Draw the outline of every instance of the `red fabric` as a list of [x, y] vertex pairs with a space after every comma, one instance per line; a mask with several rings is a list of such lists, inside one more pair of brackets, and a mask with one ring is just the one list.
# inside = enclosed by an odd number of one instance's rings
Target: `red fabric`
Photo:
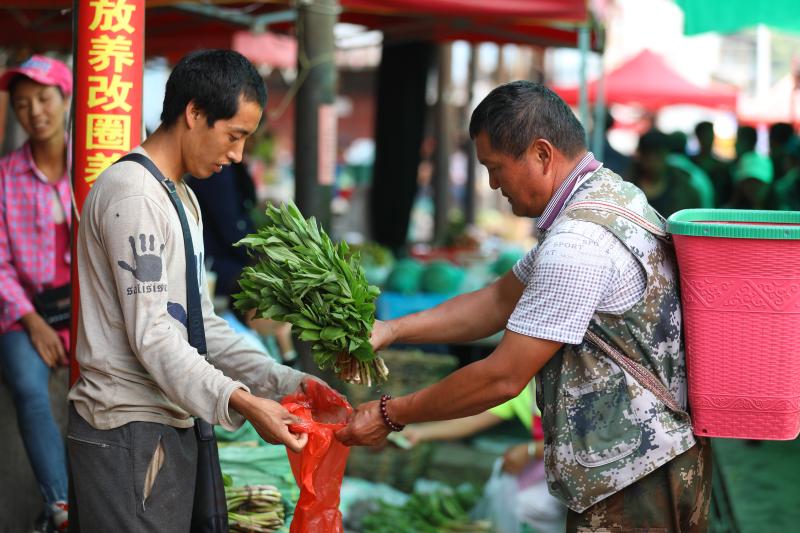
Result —
[[534, 441], [540, 441], [544, 439], [543, 425], [541, 417], [537, 415], [533, 415], [532, 432], [532, 437]]
[[[664, 58], [648, 50], [645, 50], [621, 66], [606, 74], [604, 81], [605, 99], [608, 104], [637, 104], [649, 110], [656, 110], [667, 105], [680, 104], [693, 104], [706, 107], [736, 109], [737, 95], [734, 90], [709, 89], [696, 86], [685, 79], [666, 63]], [[577, 105], [579, 98], [579, 87], [555, 87], [553, 88], [568, 104]], [[588, 98], [590, 102], [595, 102], [597, 91], [597, 80], [588, 84]]]
[[315, 380], [305, 380], [304, 385], [305, 391], [285, 397], [281, 402], [287, 410], [306, 422], [292, 426], [291, 431], [307, 433], [309, 440], [301, 453], [295, 453], [287, 450], [293, 474], [301, 491], [291, 524], [290, 533], [343, 533], [342, 515], [339, 509], [340, 489], [350, 448], [345, 446], [335, 438], [334, 433], [345, 426], [353, 410], [346, 399], [328, 387]]
[[[462, 39], [474, 42], [485, 41], [571, 47], [577, 46], [577, 30], [553, 27], [553, 23], [579, 24], [590, 20], [586, 0], [377, 0], [341, 0], [342, 10], [339, 21], [365, 25], [369, 28], [383, 30], [387, 35], [412, 39], [447, 41]], [[231, 22], [204, 17], [172, 8], [177, 0], [147, 0], [145, 53], [149, 56], [165, 56], [173, 62], [190, 51], [199, 48], [231, 48], [234, 34], [242, 27]], [[72, 45], [70, 0], [10, 0], [9, 7], [18, 8], [18, 17], [0, 17], [0, 46], [19, 46], [21, 36], [39, 48], [69, 51]], [[256, 15], [289, 9], [288, 2], [260, 4], [250, 13]], [[270, 26], [270, 31], [287, 32], [294, 23], [279, 23]], [[221, 7], [234, 8], [253, 5], [246, 2], [232, 2]]]
[[435, 14], [444, 16], [505, 17], [523, 17], [578, 22], [585, 21], [588, 13], [586, 0], [493, 0], [489, 3], [485, 0], [382, 0], [378, 3], [373, 0], [342, 0], [341, 4], [346, 10], [374, 12], [382, 12], [387, 14], [418, 15], [428, 15]]
[[57, 287], [70, 282], [71, 275], [70, 260], [70, 236], [69, 225], [65, 222], [55, 225], [55, 274], [53, 279], [52, 286]]
[[[340, 0], [344, 11], [357, 11], [390, 14], [411, 14], [424, 15], [437, 14], [447, 16], [483, 16], [487, 15], [509, 17], [526, 17], [577, 22], [585, 21], [588, 15], [587, 0], [494, 0], [490, 2], [483, 0], [382, 0], [378, 2], [374, 0]], [[72, 5], [71, 0], [9, 0], [9, 6], [24, 9], [69, 9]], [[147, 0], [148, 8], [173, 5], [185, 0]], [[285, 4], [275, 8], [286, 9]]]
[[[52, 285], [55, 287], [69, 283], [71, 279], [70, 252], [70, 229], [68, 223], [64, 222], [55, 226], [55, 273]], [[56, 330], [69, 356], [70, 338], [70, 327], [63, 327]]]

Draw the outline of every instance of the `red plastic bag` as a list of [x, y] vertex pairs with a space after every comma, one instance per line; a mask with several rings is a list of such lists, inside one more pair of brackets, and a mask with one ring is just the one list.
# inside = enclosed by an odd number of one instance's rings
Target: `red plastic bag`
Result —
[[339, 510], [340, 491], [349, 449], [335, 438], [334, 433], [345, 425], [353, 409], [345, 398], [316, 380], [307, 380], [304, 384], [305, 391], [286, 396], [281, 403], [290, 412], [306, 421], [290, 427], [291, 432], [307, 432], [309, 439], [301, 453], [287, 451], [293, 474], [301, 490], [289, 533], [343, 533], [342, 516]]

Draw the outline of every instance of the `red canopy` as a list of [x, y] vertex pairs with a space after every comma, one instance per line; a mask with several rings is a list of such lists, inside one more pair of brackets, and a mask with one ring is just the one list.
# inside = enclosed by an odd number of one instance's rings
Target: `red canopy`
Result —
[[[648, 50], [644, 50], [626, 63], [607, 73], [604, 81], [605, 99], [608, 104], [637, 104], [652, 111], [668, 105], [681, 104], [692, 104], [707, 107], [736, 110], [737, 93], [732, 90], [704, 88], [695, 85], [685, 79], [668, 65], [664, 58]], [[568, 103], [574, 105], [578, 103], [579, 95], [579, 87], [554, 87], [553, 89]], [[588, 87], [588, 97], [590, 102], [595, 102], [598, 82], [593, 80]]]
[[346, 10], [376, 13], [412, 15], [425, 15], [487, 17], [527, 18], [551, 21], [556, 20], [575, 22], [586, 22], [588, 15], [587, 0], [493, 0], [489, 2], [483, 0], [341, 0], [342, 5]]
[[[340, 0], [342, 11], [339, 21], [359, 24], [384, 31], [388, 40], [393, 38], [444, 41], [462, 39], [473, 41], [511, 42], [549, 46], [577, 46], [577, 26], [591, 23], [586, 0]], [[177, 0], [147, 0], [145, 53], [149, 56], [160, 55], [176, 58], [195, 48], [230, 47], [233, 34], [244, 27], [233, 22], [189, 12], [173, 7]], [[71, 0], [5, 0], [0, 8], [0, 47], [69, 51], [71, 47]], [[226, 8], [247, 7], [247, 14], [256, 15], [291, 9], [286, 0], [270, 2], [241, 2], [217, 0], [212, 2]], [[269, 27], [286, 30], [290, 25], [285, 23]]]

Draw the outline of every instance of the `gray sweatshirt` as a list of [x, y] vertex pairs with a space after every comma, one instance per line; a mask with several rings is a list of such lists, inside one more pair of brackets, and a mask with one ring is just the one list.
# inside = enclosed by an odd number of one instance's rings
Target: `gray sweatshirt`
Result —
[[[157, 422], [177, 427], [192, 427], [192, 415], [231, 430], [243, 424], [243, 417], [227, 408], [231, 393], [239, 387], [259, 396], [276, 400], [297, 389], [305, 374], [278, 364], [254, 349], [214, 313], [205, 277], [201, 221], [192, 216], [200, 211], [194, 194], [186, 187], [192, 205], [185, 208], [191, 231], [198, 274], [208, 352], [206, 360], [187, 342], [186, 265], [181, 222], [165, 188], [138, 163], [125, 162], [113, 165], [101, 174], [85, 201], [79, 227], [77, 251], [80, 292], [80, 306], [76, 352], [81, 375], [68, 395], [80, 415], [96, 429], [110, 429], [135, 421]], [[140, 146], [135, 152], [145, 153]]]

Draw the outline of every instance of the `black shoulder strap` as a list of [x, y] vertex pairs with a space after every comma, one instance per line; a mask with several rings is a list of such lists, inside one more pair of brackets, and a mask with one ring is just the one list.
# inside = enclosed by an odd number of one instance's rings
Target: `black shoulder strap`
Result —
[[196, 264], [191, 235], [183, 205], [177, 194], [174, 182], [164, 176], [154, 163], [145, 155], [138, 153], [130, 153], [120, 158], [116, 163], [130, 161], [143, 165], [167, 190], [171, 200], [177, 211], [180, 220], [185, 248], [186, 265], [187, 317], [187, 324], [189, 343], [198, 350], [200, 354], [205, 356], [207, 352], [206, 341], [201, 306], [197, 270], [199, 265]]

